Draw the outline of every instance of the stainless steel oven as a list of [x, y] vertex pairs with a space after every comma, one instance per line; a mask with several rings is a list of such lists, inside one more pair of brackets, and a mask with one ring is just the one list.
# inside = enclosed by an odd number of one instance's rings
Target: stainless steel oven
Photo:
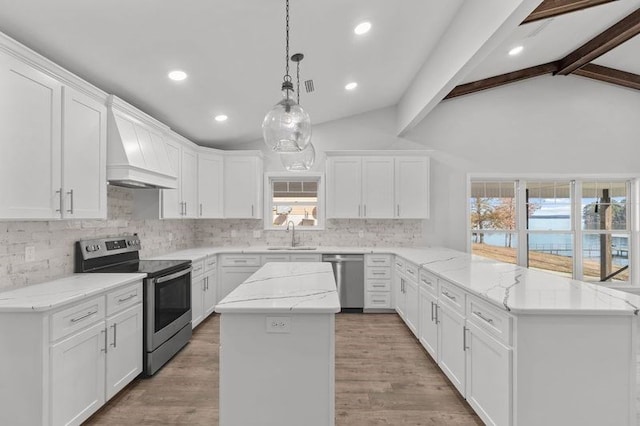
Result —
[[137, 235], [77, 241], [76, 245], [76, 272], [125, 273], [144, 273], [148, 276], [143, 282], [144, 303], [144, 345], [143, 358], [144, 373], [149, 376], [154, 374], [182, 348], [187, 344], [191, 337], [191, 262], [183, 260], [139, 260], [140, 241]]

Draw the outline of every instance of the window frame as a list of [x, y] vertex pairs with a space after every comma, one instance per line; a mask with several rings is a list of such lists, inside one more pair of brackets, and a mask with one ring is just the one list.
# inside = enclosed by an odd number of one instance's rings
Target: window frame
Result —
[[[466, 205], [467, 252], [472, 253], [472, 241], [474, 230], [471, 225], [469, 206], [471, 198], [472, 183], [481, 181], [506, 182], [516, 182], [516, 227], [514, 231], [517, 236], [517, 249], [516, 264], [528, 268], [528, 259], [529, 249], [527, 243], [527, 237], [531, 231], [526, 226], [526, 182], [567, 181], [571, 182], [571, 229], [567, 231], [548, 231], [554, 233], [571, 233], [573, 241], [573, 266], [572, 278], [579, 280], [609, 287], [619, 287], [623, 288], [640, 287], [640, 204], [640, 177], [635, 175], [617, 174], [595, 174], [573, 175], [530, 174], [526, 175], [479, 173], [468, 173], [467, 178]], [[582, 183], [590, 183], [595, 181], [606, 182], [625, 182], [627, 187], [627, 229], [621, 233], [627, 234], [629, 238], [628, 247], [629, 281], [612, 281], [606, 282], [592, 281], [593, 277], [583, 277], [583, 237], [588, 234], [607, 233], [614, 234], [616, 230], [607, 231], [582, 229]]]
[[318, 196], [317, 207], [317, 225], [314, 227], [297, 227], [296, 230], [303, 231], [325, 231], [325, 204], [324, 173], [316, 172], [291, 172], [283, 171], [281, 172], [268, 172], [264, 174], [264, 212], [263, 210], [264, 223], [263, 227], [265, 231], [286, 231], [286, 228], [272, 225], [272, 213], [273, 201], [272, 182], [277, 181], [317, 181], [318, 185], [317, 196]]

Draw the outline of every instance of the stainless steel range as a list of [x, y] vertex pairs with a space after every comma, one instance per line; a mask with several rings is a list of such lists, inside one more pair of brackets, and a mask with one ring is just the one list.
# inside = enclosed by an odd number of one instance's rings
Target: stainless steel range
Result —
[[183, 260], [139, 260], [140, 241], [137, 235], [77, 241], [76, 246], [75, 272], [118, 273], [144, 273], [148, 275], [144, 282], [144, 343], [143, 358], [144, 373], [148, 376], [153, 375], [189, 341], [192, 335], [191, 320], [191, 262]]

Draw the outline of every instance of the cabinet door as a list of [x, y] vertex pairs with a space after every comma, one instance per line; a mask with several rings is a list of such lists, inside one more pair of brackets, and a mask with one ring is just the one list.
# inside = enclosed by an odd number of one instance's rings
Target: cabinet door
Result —
[[104, 322], [100, 322], [52, 346], [51, 353], [51, 425], [78, 425], [105, 403], [105, 356], [106, 334]]
[[182, 217], [183, 210], [181, 194], [181, 146], [178, 142], [167, 140], [166, 143], [166, 148], [171, 167], [175, 173], [178, 180], [177, 185], [177, 189], [161, 189], [162, 207], [162, 218], [167, 219]]
[[106, 120], [107, 110], [105, 105], [69, 87], [64, 87], [63, 94], [64, 103], [63, 126], [63, 175], [64, 201], [63, 217], [70, 218], [106, 218]]
[[224, 200], [223, 205], [225, 218], [262, 218], [262, 207], [260, 202], [262, 191], [262, 163], [260, 159], [256, 157], [246, 156], [226, 156], [224, 162]]
[[367, 218], [394, 218], [394, 161], [393, 157], [363, 157], [362, 162], [362, 217]]
[[209, 316], [214, 310], [215, 306], [217, 302], [217, 269], [213, 269], [207, 272], [205, 286], [206, 290], [205, 290], [203, 303], [204, 309], [204, 314], [203, 319]]
[[399, 274], [395, 272], [394, 279], [394, 296], [395, 310], [404, 321], [406, 315], [405, 312], [405, 303], [404, 282], [404, 278]]
[[192, 283], [191, 294], [192, 302], [191, 306], [192, 312], [192, 328], [195, 328], [202, 321], [203, 317], [204, 295], [205, 291], [206, 279], [204, 275], [200, 275], [192, 279]]
[[217, 154], [208, 154], [198, 153], [198, 189], [199, 217], [204, 218], [219, 218], [223, 217], [223, 157]]
[[437, 361], [437, 339], [438, 335], [437, 312], [437, 300], [430, 292], [423, 288], [419, 289], [420, 300], [419, 315], [420, 319], [419, 334], [419, 340], [423, 346], [435, 361]]
[[410, 218], [423, 219], [429, 217], [429, 158], [425, 157], [409, 157], [405, 158], [396, 158], [395, 163], [395, 217], [400, 218]]
[[62, 85], [52, 78], [7, 55], [0, 53], [0, 116], [3, 120], [0, 129], [0, 218], [50, 219], [60, 217], [61, 203], [61, 114], [62, 102], [61, 97]]
[[410, 279], [405, 279], [405, 314], [406, 316], [405, 321], [407, 325], [416, 337], [418, 337], [419, 319], [419, 303], [418, 284]]
[[465, 321], [464, 317], [440, 301], [438, 311], [439, 326], [438, 335], [438, 364], [443, 371], [462, 395], [465, 396], [465, 353], [464, 346]]
[[143, 312], [142, 304], [139, 303], [115, 315], [107, 320], [107, 334], [106, 381], [106, 399], [109, 400], [135, 378], [139, 375], [142, 370]]
[[327, 218], [359, 218], [362, 214], [361, 196], [362, 188], [362, 166], [360, 157], [336, 157], [327, 159], [327, 187], [326, 191], [327, 205]]
[[183, 217], [188, 218], [194, 218], [198, 217], [199, 211], [197, 204], [197, 156], [196, 152], [188, 148], [184, 147], [182, 148], [181, 163], [181, 192], [184, 212]]
[[485, 423], [489, 425], [511, 425], [511, 370], [512, 350], [490, 336], [478, 327], [471, 323], [467, 323], [467, 353], [466, 396], [467, 400]]

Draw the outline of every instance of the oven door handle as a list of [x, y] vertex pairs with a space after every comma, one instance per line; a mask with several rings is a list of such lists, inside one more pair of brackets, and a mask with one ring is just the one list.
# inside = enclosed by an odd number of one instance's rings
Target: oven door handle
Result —
[[192, 271], [192, 266], [188, 267], [188, 268], [172, 274], [171, 275], [159, 277], [154, 279], [154, 283], [158, 284], [172, 280], [188, 274]]

